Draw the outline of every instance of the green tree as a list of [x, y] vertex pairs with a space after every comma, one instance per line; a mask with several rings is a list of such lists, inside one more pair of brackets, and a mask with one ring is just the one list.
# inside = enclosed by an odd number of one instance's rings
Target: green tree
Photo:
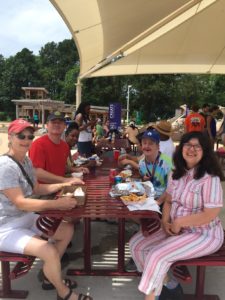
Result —
[[48, 90], [52, 99], [63, 100], [61, 97], [61, 92], [64, 86], [64, 82], [67, 72], [71, 69], [76, 65], [78, 65], [78, 53], [75, 46], [73, 40], [65, 40], [59, 43], [58, 44], [54, 42], [48, 43], [43, 47], [41, 49], [39, 53], [39, 60], [41, 73], [42, 81], [44, 85]]
[[64, 80], [61, 92], [61, 99], [64, 99], [65, 103], [72, 104], [74, 104], [75, 100], [76, 90], [75, 82], [76, 83], [79, 72], [79, 67], [80, 66], [76, 65], [75, 66], [68, 70], [65, 76], [65, 80]]
[[1, 76], [0, 89], [0, 109], [12, 114], [15, 112], [15, 107], [11, 100], [14, 99], [18, 99], [22, 97], [22, 91], [20, 87], [27, 86], [31, 83], [35, 85], [38, 81], [39, 77], [38, 72], [38, 66], [36, 58], [33, 54], [33, 52], [25, 48], [14, 56], [12, 56], [6, 60], [4, 65], [4, 69]]

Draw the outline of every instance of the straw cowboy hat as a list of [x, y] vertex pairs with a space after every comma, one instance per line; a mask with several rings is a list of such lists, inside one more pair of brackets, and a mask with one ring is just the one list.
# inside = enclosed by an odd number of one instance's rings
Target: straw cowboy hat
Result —
[[152, 127], [156, 129], [159, 133], [169, 136], [171, 136], [172, 132], [172, 130], [171, 123], [167, 121], [161, 121], [157, 124], [152, 125]]

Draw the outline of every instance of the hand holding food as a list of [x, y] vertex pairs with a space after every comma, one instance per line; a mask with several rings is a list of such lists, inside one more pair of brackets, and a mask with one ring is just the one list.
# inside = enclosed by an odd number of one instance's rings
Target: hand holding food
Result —
[[77, 196], [84, 196], [85, 194], [82, 188], [80, 187], [78, 187], [74, 192], [74, 194], [72, 194], [76, 197]]
[[77, 206], [77, 201], [74, 197], [68, 196], [62, 196], [64, 197], [60, 197], [56, 199], [57, 205], [56, 205], [57, 207], [55, 208], [62, 210], [68, 210], [72, 209]]

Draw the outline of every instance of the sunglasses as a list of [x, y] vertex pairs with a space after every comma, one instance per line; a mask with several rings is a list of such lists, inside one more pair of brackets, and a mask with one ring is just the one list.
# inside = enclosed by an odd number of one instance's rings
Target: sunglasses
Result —
[[17, 133], [19, 134], [16, 134], [16, 136], [19, 140], [23, 140], [28, 139], [29, 140], [33, 140], [35, 136], [31, 134], [30, 135], [26, 135], [21, 133]]

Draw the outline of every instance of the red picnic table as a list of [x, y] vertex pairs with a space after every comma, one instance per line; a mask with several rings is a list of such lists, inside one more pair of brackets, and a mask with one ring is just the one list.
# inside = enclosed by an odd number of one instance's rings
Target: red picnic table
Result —
[[[152, 233], [158, 230], [160, 226], [160, 218], [157, 212], [143, 210], [133, 211], [129, 211], [122, 201], [117, 198], [110, 197], [109, 192], [111, 188], [109, 177], [109, 172], [110, 168], [115, 167], [116, 163], [112, 157], [106, 157], [101, 167], [96, 167], [90, 174], [85, 176], [84, 180], [87, 187], [87, 195], [86, 204], [82, 207], [77, 207], [68, 211], [46, 211], [41, 214], [58, 219], [65, 217], [80, 218], [84, 218], [84, 269], [68, 269], [68, 275], [114, 275], [136, 275], [136, 272], [131, 273], [124, 270], [125, 247], [125, 219], [146, 219], [150, 220], [150, 227], [148, 228]], [[107, 270], [93, 269], [91, 265], [91, 221], [94, 219], [108, 219], [113, 218], [118, 220], [118, 246], [117, 269]]]
[[122, 148], [129, 152], [131, 150], [131, 146], [127, 138], [116, 138], [114, 142], [112, 142], [107, 139], [103, 138], [97, 142], [96, 148], [97, 152], [104, 150], [112, 150], [114, 149], [121, 150]]

